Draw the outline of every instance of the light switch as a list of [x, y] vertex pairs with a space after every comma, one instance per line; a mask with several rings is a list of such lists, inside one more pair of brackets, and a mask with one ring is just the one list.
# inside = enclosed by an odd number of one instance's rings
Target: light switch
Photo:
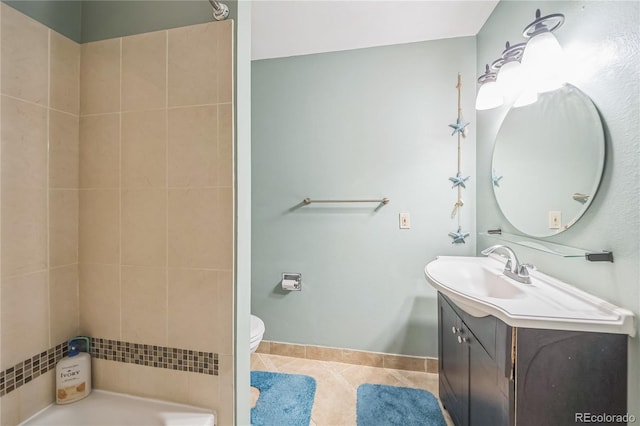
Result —
[[410, 214], [407, 212], [402, 212], [400, 213], [399, 214], [399, 225], [400, 229], [410, 229]]
[[548, 225], [549, 229], [560, 229], [561, 227], [561, 212], [559, 211], [549, 211], [548, 221]]

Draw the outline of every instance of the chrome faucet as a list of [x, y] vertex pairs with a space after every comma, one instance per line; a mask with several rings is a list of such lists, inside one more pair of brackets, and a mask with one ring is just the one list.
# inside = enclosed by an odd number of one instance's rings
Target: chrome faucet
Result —
[[481, 251], [481, 254], [487, 256], [500, 248], [507, 253], [508, 257], [507, 261], [505, 265], [504, 274], [509, 277], [521, 283], [530, 284], [531, 280], [529, 274], [529, 269], [533, 265], [521, 264], [520, 263], [514, 251], [506, 245], [495, 245]]

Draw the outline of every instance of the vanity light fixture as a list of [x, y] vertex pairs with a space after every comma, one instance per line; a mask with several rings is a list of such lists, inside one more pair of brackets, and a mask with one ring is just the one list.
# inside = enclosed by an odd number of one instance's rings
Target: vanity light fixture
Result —
[[485, 73], [477, 79], [477, 80], [480, 85], [476, 100], [476, 110], [485, 110], [495, 108], [504, 104], [502, 92], [497, 83], [497, 75], [495, 71], [491, 70], [488, 64], [486, 66]]
[[503, 94], [507, 101], [516, 99], [523, 90], [524, 84], [524, 77], [521, 62], [522, 56], [525, 49], [526, 43], [519, 43], [512, 46], [507, 40], [501, 59], [495, 62], [499, 62], [500, 66], [497, 75], [497, 82], [501, 89]]
[[522, 59], [522, 65], [526, 72], [529, 80], [535, 90], [539, 93], [555, 90], [567, 82], [564, 73], [564, 56], [562, 48], [553, 33], [565, 22], [564, 14], [557, 13], [541, 17], [540, 9], [536, 9], [536, 20], [525, 27], [523, 36], [529, 39], [526, 45]]

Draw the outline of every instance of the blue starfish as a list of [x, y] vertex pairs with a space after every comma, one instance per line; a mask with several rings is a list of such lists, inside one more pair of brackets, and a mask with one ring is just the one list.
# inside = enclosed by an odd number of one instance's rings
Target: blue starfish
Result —
[[494, 186], [499, 187], [499, 181], [504, 177], [502, 176], [498, 176], [495, 172], [495, 170], [493, 170], [492, 174], [492, 178], [493, 184]]
[[462, 230], [460, 226], [456, 232], [450, 232], [448, 235], [453, 239], [452, 244], [466, 243], [465, 242], [465, 238], [466, 238], [471, 234], [462, 231]]
[[470, 177], [471, 176], [462, 177], [460, 172], [458, 172], [456, 176], [457, 177], [450, 177], [449, 180], [453, 183], [452, 188], [454, 188], [457, 186], [461, 186], [462, 188], [466, 188], [465, 183]]
[[464, 123], [464, 125], [460, 118], [457, 118], [456, 123], [454, 124], [449, 124], [449, 128], [450, 127], [455, 130], [452, 133], [452, 137], [457, 132], [461, 133], [463, 137], [466, 137], [466, 128], [470, 123], [471, 122]]

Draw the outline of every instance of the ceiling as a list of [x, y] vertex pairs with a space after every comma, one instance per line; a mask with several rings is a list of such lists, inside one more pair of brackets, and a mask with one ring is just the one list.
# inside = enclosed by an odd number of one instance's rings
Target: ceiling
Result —
[[416, 0], [412, 1], [398, 0], [371, 1], [367, 0], [287, 0], [283, 1], [257, 0], [252, 3], [252, 60], [310, 54], [456, 37], [476, 35], [479, 31], [497, 4], [499, 0], [452, 0], [444, 1]]

